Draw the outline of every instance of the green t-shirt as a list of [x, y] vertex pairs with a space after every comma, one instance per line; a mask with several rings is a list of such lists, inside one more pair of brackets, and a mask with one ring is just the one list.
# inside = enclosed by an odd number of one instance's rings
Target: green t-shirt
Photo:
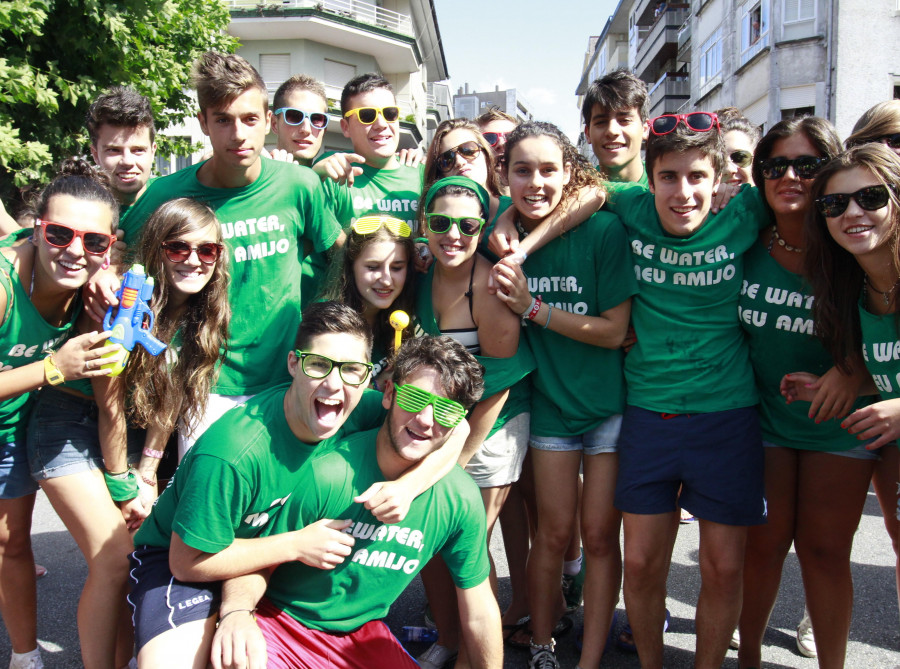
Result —
[[[531, 433], [538, 436], [559, 437], [582, 435], [611, 416], [622, 412], [625, 400], [621, 349], [608, 349], [576, 341], [531, 322], [525, 328], [525, 337], [532, 349], [538, 367], [532, 376]], [[528, 282], [529, 291], [554, 307], [551, 323], [558, 309], [579, 315], [595, 316], [622, 303], [637, 293], [638, 288], [631, 265], [625, 231], [617, 216], [600, 211], [583, 223], [530, 255], [523, 266]]]
[[[363, 173], [355, 178], [352, 188], [327, 178], [321, 182], [327, 201], [336, 220], [344, 230], [348, 230], [358, 217], [368, 215], [386, 215], [406, 221], [415, 234], [417, 227], [417, 210], [423, 182], [424, 166], [412, 167], [402, 165], [394, 169], [379, 169], [362, 164]], [[304, 306], [315, 299], [322, 289], [327, 276], [328, 261], [324, 253], [312, 253], [303, 261], [302, 297]]]
[[328, 453], [314, 457], [303, 470], [290, 497], [282, 511], [265, 533], [274, 534], [299, 529], [321, 519], [349, 519], [354, 522], [344, 531], [356, 538], [351, 555], [333, 570], [321, 570], [296, 562], [285, 563], [274, 570], [266, 594], [272, 603], [308, 628], [331, 632], [352, 632], [370, 621], [384, 617], [393, 603], [434, 554], [441, 553], [457, 587], [467, 589], [483, 583], [489, 574], [484, 507], [476, 485], [458, 466], [413, 501], [405, 519], [398, 524], [386, 525], [378, 522], [364, 506], [353, 502], [353, 498], [384, 477], [377, 463], [375, 443], [378, 430], [355, 434]]
[[[510, 392], [495, 422], [486, 438], [490, 438], [510, 420], [516, 416], [529, 411], [531, 400], [531, 388], [528, 376], [535, 368], [536, 362], [528, 343], [520, 336], [519, 345], [515, 354], [509, 358], [497, 358], [480, 355], [475, 355], [476, 360], [484, 367], [484, 386], [483, 397], [487, 398], [508, 388]], [[432, 287], [434, 272], [434, 263], [424, 275], [419, 275], [420, 279], [417, 289], [416, 313], [417, 335], [422, 334], [437, 336], [442, 334], [433, 311], [432, 298]]]
[[640, 290], [632, 305], [632, 321], [638, 341], [625, 358], [625, 376], [628, 389], [628, 404], [656, 412], [673, 413], [711, 412], [751, 406], [758, 402], [748, 354], [748, 348], [736, 315], [743, 274], [743, 254], [755, 243], [759, 228], [769, 220], [760, 196], [755, 189], [744, 189], [719, 214], [712, 216], [690, 237], [673, 237], [664, 231], [655, 207], [655, 196], [639, 185], [622, 185], [612, 188], [607, 206], [619, 215], [627, 231]]
[[876, 315], [866, 309], [863, 295], [859, 304], [859, 313], [862, 336], [862, 352], [866, 367], [872, 376], [876, 387], [882, 399], [891, 399], [900, 398], [900, 338], [897, 327], [896, 314]]
[[203, 552], [216, 553], [228, 547], [235, 538], [255, 538], [279, 512], [296, 485], [296, 474], [314, 451], [328, 448], [346, 435], [380, 425], [384, 418], [380, 392], [366, 391], [357, 407], [336, 435], [317, 444], [305, 444], [291, 432], [284, 414], [284, 397], [289, 383], [265, 391], [227, 412], [206, 431], [184, 457], [168, 486], [158, 498], [149, 517], [143, 523], [134, 538], [135, 546], [169, 547], [173, 530], [188, 545]]
[[[832, 358], [813, 334], [814, 325], [810, 312], [813, 301], [812, 290], [799, 275], [789, 272], [771, 257], [765, 245], [758, 242], [745, 254], [744, 279], [738, 309], [739, 319], [749, 342], [750, 355], [760, 399], [760, 423], [764, 439], [779, 446], [816, 451], [840, 451], [854, 448], [859, 445], [858, 440], [841, 428], [839, 418], [818, 424], [808, 417], [809, 404], [804, 402], [786, 403], [780, 392], [780, 382], [785, 374], [802, 370], [821, 375], [833, 366]], [[864, 406], [868, 402], [858, 400], [854, 408]]]
[[[7, 296], [7, 307], [3, 323], [0, 327], [0, 372], [24, 366], [43, 359], [66, 338], [81, 309], [80, 298], [76, 297], [76, 303], [72, 310], [72, 320], [58, 328], [47, 323], [35, 307], [22, 285], [19, 277], [10, 260], [0, 253], [0, 284]], [[0, 402], [0, 445], [21, 442], [24, 449], [25, 430], [35, 393], [24, 393]]]
[[300, 265], [303, 255], [303, 242], [308, 241], [317, 252], [329, 249], [341, 232], [325, 202], [319, 178], [309, 168], [262, 158], [261, 174], [253, 183], [241, 188], [209, 188], [199, 182], [196, 176], [199, 164], [155, 181], [128, 211], [122, 223], [128, 246], [134, 248], [142, 226], [160, 204], [178, 197], [189, 197], [206, 203], [216, 212], [229, 253], [231, 322], [225, 357], [214, 393], [226, 395], [253, 394], [280, 382], [289, 380], [284, 360], [293, 343], [300, 320], [301, 302]]

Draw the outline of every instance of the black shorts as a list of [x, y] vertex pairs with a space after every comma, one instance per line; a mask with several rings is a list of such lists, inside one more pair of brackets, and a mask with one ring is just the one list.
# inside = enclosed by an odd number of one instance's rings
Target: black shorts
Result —
[[151, 640], [163, 633], [193, 621], [205, 620], [218, 611], [221, 599], [221, 582], [187, 583], [177, 580], [171, 573], [169, 566], [169, 549], [143, 546], [135, 550], [129, 557], [131, 565], [131, 592], [127, 599], [133, 610], [132, 620], [135, 632], [137, 653]]

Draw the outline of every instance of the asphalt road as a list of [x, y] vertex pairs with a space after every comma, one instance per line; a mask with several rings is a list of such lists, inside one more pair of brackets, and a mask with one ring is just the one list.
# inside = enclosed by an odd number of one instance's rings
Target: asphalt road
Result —
[[[874, 494], [870, 492], [855, 543], [852, 557], [855, 586], [855, 607], [846, 666], [852, 669], [900, 669], [900, 628], [893, 570], [894, 557]], [[86, 567], [80, 552], [43, 495], [39, 494], [34, 520], [33, 539], [36, 560], [49, 569], [49, 574], [39, 581], [39, 636], [46, 668], [67, 669], [81, 666], [75, 619], [77, 599], [86, 574]], [[670, 630], [665, 637], [665, 666], [674, 669], [692, 667], [695, 641], [693, 620], [699, 585], [698, 548], [698, 524], [681, 526], [670, 573], [667, 605], [672, 615]], [[796, 556], [791, 552], [786, 563], [780, 596], [771, 619], [764, 650], [765, 668], [816, 669], [817, 661], [801, 656], [796, 650], [794, 630], [803, 612], [802, 584]], [[395, 604], [386, 621], [396, 633], [403, 625], [419, 625], [425, 598], [418, 579]], [[638, 668], [637, 656], [611, 648], [604, 656], [602, 667]], [[563, 667], [574, 668], [578, 658], [573, 632], [559, 640], [558, 654]], [[509, 584], [499, 531], [493, 545], [504, 600]], [[527, 651], [508, 650], [504, 667], [525, 668], [527, 661]], [[0, 663], [5, 663], [11, 649], [4, 630], [0, 639]], [[724, 668], [737, 668], [736, 651], [729, 651]], [[426, 644], [410, 644], [410, 650], [415, 656], [426, 648]], [[624, 605], [619, 601], [619, 626], [625, 621]], [[576, 615], [576, 629], [580, 623], [580, 610]]]

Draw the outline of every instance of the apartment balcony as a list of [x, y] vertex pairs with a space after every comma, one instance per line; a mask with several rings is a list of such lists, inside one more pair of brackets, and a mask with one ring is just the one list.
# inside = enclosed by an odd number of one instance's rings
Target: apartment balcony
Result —
[[689, 6], [685, 4], [674, 4], [670, 3], [659, 13], [643, 41], [638, 44], [635, 61], [635, 72], [641, 79], [655, 78], [658, 72], [658, 68], [667, 61], [676, 57], [678, 49], [678, 33], [689, 14]]
[[681, 73], [665, 72], [650, 89], [649, 93], [650, 103], [650, 118], [667, 113], [674, 113], [684, 105], [690, 98], [690, 81], [688, 73]]
[[690, 13], [677, 33], [677, 55], [676, 57], [679, 62], [690, 62], [691, 56], [691, 40], [692, 28], [690, 20]]
[[392, 11], [363, 0], [285, 0], [277, 2], [260, 2], [256, 0], [223, 0], [229, 8], [232, 20], [228, 31], [243, 42], [267, 40], [289, 40], [306, 39], [357, 52], [371, 54], [384, 72], [415, 72], [423, 61], [417, 45], [411, 16]]

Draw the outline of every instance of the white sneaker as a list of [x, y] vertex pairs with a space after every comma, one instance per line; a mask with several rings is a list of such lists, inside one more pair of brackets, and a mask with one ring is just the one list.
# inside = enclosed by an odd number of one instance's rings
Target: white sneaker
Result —
[[44, 665], [39, 650], [35, 649], [29, 653], [21, 654], [13, 654], [10, 661], [9, 669], [44, 669]]
[[728, 646], [732, 649], [737, 650], [741, 649], [740, 648], [740, 634], [739, 629], [736, 628], [734, 631]]
[[817, 658], [817, 650], [810, 618], [806, 610], [804, 616], [797, 628], [797, 640], [796, 640], [798, 651], [804, 656], [810, 658]]
[[450, 663], [457, 656], [457, 652], [440, 645], [436, 641], [421, 655], [417, 659], [421, 669], [442, 669]]

